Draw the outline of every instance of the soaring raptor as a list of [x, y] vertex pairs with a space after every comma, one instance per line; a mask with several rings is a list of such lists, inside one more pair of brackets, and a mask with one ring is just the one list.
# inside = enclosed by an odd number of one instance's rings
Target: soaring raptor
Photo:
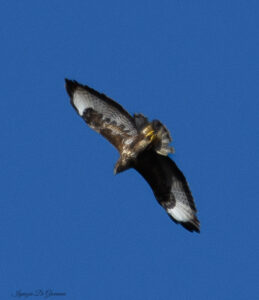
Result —
[[168, 154], [174, 152], [173, 147], [168, 146], [172, 139], [168, 130], [160, 121], [156, 120], [150, 122], [143, 114], [135, 114], [132, 116], [120, 105], [106, 96], [85, 85], [66, 79], [66, 89], [70, 97], [71, 103], [77, 112], [91, 128], [101, 134], [111, 143], [116, 147], [120, 155], [114, 169], [114, 175], [131, 168], [136, 169], [145, 179], [149, 183], [158, 202], [165, 209], [169, 216], [174, 222], [179, 223], [188, 230], [199, 232], [199, 221], [196, 216], [196, 207], [190, 190], [187, 182], [183, 174], [176, 165], [174, 161], [169, 158]]

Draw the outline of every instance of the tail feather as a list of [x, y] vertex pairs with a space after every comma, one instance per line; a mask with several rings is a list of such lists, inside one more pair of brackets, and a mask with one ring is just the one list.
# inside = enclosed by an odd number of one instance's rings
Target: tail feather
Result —
[[161, 155], [166, 156], [170, 153], [174, 153], [175, 152], [173, 147], [168, 145], [172, 142], [172, 138], [169, 131], [168, 130], [160, 121], [156, 120], [152, 121], [153, 128], [156, 130], [156, 134], [158, 138], [158, 142], [156, 146], [156, 152]]
[[144, 114], [138, 113], [136, 113], [133, 115], [136, 126], [139, 131], [143, 129], [143, 128], [149, 124], [148, 118], [143, 115]]

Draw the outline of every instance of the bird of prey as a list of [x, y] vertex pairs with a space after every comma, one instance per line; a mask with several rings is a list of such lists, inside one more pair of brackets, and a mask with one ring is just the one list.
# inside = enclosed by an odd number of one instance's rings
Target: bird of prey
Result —
[[158, 202], [165, 209], [169, 216], [175, 223], [179, 223], [190, 231], [200, 232], [200, 223], [196, 216], [196, 207], [192, 195], [185, 177], [176, 165], [174, 161], [169, 158], [168, 154], [174, 152], [174, 148], [168, 145], [172, 140], [171, 136], [167, 128], [158, 120], [149, 121], [143, 114], [135, 114], [132, 116], [119, 104], [106, 96], [87, 86], [71, 80], [65, 79], [67, 93], [69, 94], [71, 103], [77, 112], [91, 128], [102, 135], [112, 144], [117, 148], [120, 156], [114, 168], [114, 175], [131, 168], [137, 170], [145, 179], [149, 183]]

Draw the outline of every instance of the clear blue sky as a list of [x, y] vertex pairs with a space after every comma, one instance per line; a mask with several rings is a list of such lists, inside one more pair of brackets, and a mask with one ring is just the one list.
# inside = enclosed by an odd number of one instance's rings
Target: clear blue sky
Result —
[[[149, 299], [258, 299], [259, 205], [258, 187], [259, 173], [259, 128], [258, 124], [259, 106], [259, 6], [258, 1], [96, 1], [35, 1], [6, 1], [1, 4], [0, 18], [1, 22], [0, 73], [1, 90], [0, 117], [1, 138], [0, 157], [1, 206], [0, 215], [1, 299], [11, 299], [17, 290], [33, 292], [37, 289], [65, 292], [67, 297], [54, 297], [50, 299]], [[191, 233], [173, 223], [157, 203], [149, 186], [134, 170], [113, 177], [113, 166], [118, 157], [116, 150], [103, 138], [88, 128], [71, 107], [63, 85], [65, 77], [90, 85], [121, 103], [130, 113], [141, 112], [152, 118], [159, 118], [172, 132], [176, 153], [173, 158], [186, 176], [196, 201], [201, 223], [201, 235]]]

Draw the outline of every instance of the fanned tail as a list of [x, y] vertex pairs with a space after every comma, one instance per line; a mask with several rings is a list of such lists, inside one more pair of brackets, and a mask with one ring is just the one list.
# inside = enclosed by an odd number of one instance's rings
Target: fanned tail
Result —
[[157, 120], [153, 120], [152, 123], [154, 129], [155, 129], [158, 141], [156, 146], [155, 149], [156, 152], [161, 155], [166, 156], [170, 153], [174, 153], [175, 152], [173, 147], [168, 145], [172, 142], [172, 138], [169, 131], [168, 130], [161, 122]]

